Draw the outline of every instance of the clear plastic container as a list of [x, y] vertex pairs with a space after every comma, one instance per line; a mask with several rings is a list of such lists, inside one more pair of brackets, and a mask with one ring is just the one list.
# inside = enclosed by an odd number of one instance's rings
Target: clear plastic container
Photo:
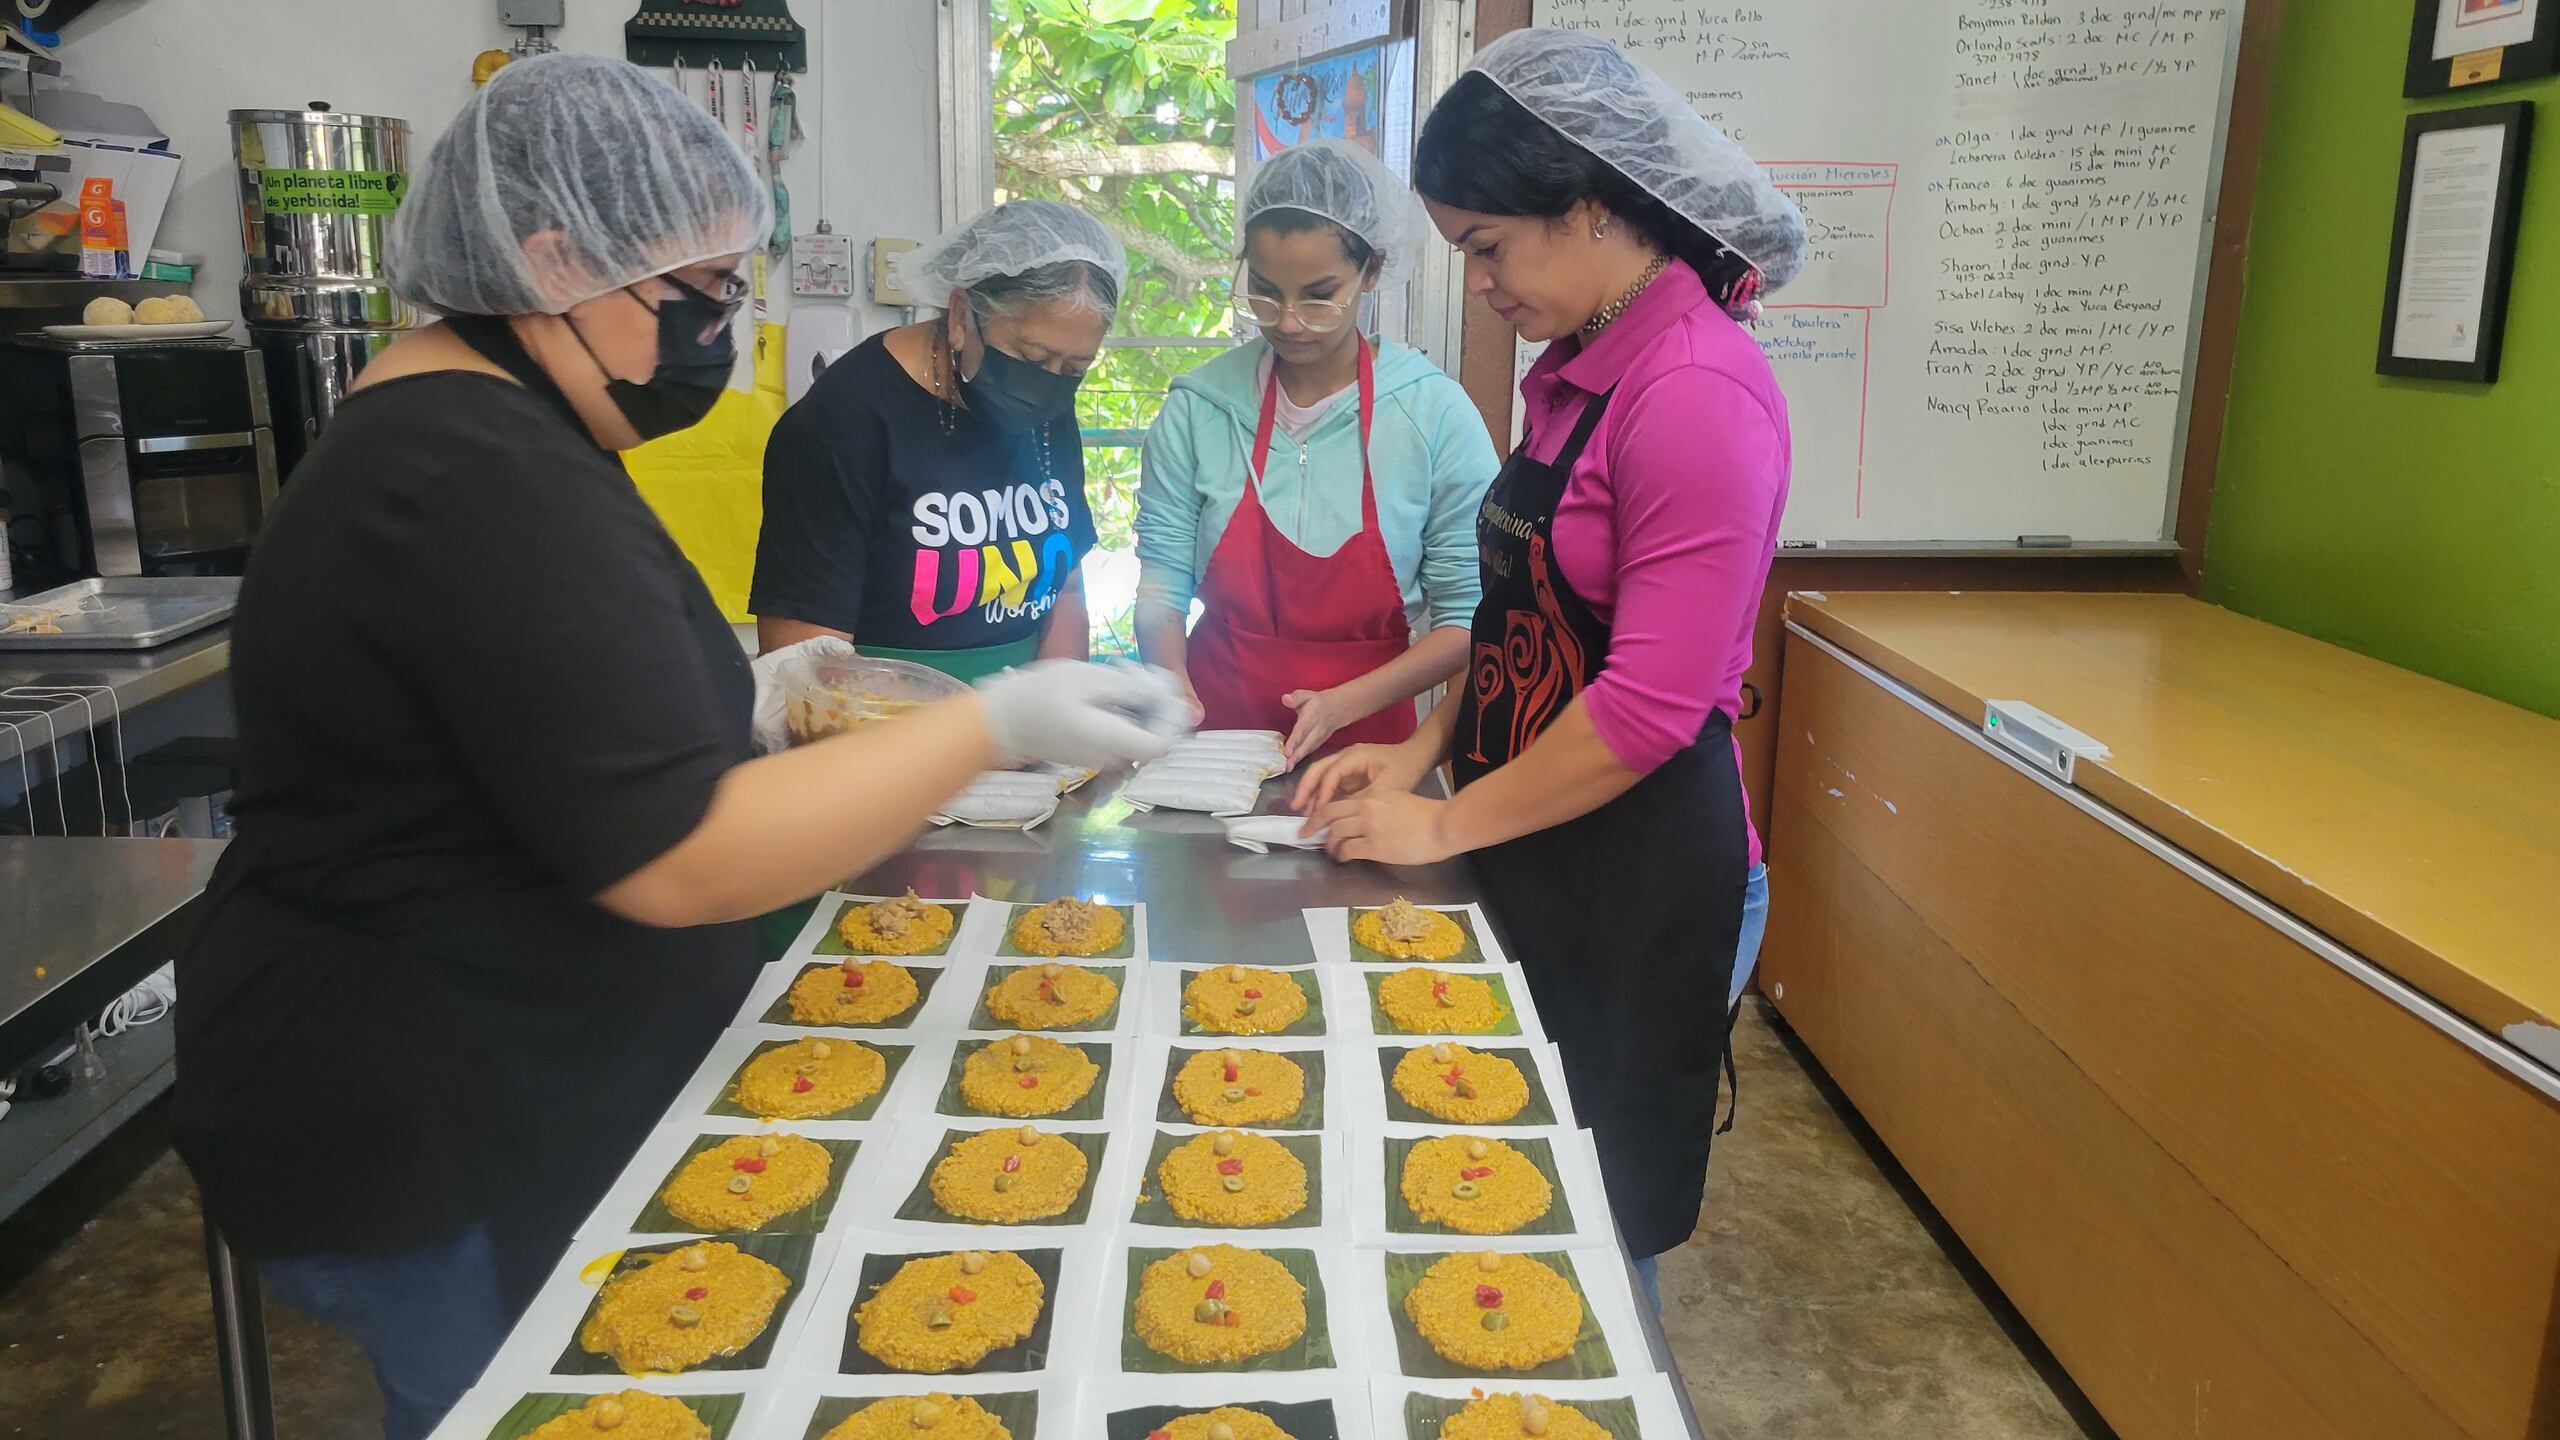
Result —
[[849, 659], [821, 660], [793, 670], [782, 678], [786, 728], [793, 744], [803, 744], [860, 728], [921, 705], [963, 694], [968, 688], [963, 682], [921, 665], [897, 660], [857, 656]]

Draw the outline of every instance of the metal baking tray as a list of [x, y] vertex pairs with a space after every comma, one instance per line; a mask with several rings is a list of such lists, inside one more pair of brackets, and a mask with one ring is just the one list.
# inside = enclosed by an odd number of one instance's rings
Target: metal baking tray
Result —
[[[240, 584], [238, 577], [115, 577], [86, 579], [0, 606], [0, 650], [136, 650], [152, 648], [228, 619], [236, 607]], [[59, 634], [10, 629], [11, 620], [32, 608], [58, 604], [87, 606], [52, 620]]]

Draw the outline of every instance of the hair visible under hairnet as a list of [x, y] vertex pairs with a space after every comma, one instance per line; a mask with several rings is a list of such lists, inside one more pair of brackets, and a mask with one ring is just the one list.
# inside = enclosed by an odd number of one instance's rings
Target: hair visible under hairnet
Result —
[[1774, 290], [1794, 277], [1802, 265], [1806, 234], [1802, 214], [1743, 149], [1702, 117], [1663, 81], [1598, 35], [1533, 26], [1506, 34], [1484, 48], [1467, 68], [1481, 73], [1535, 117], [1609, 166], [1762, 272], [1763, 289]]
[[[707, 113], [657, 77], [623, 60], [590, 54], [558, 53], [518, 61], [499, 70], [440, 137], [394, 218], [387, 251], [391, 282], [401, 296], [438, 312], [491, 315], [556, 313], [644, 278], [755, 247], [770, 231], [769, 192], [742, 151]], [[555, 244], [526, 247], [535, 236], [557, 236]]]
[[1280, 152], [1255, 170], [1239, 208], [1238, 235], [1240, 242], [1257, 220], [1274, 211], [1294, 211], [1320, 217], [1351, 233], [1382, 257], [1380, 284], [1392, 284], [1408, 274], [1432, 228], [1417, 196], [1368, 150], [1342, 140], [1318, 139]]
[[901, 257], [897, 267], [905, 289], [925, 304], [940, 304], [954, 289], [969, 292], [973, 312], [982, 322], [995, 310], [1026, 301], [1063, 299], [1085, 301], [1108, 318], [1115, 315], [1127, 282], [1127, 262], [1121, 242], [1088, 213], [1060, 202], [1017, 199], [989, 209], [962, 226]]

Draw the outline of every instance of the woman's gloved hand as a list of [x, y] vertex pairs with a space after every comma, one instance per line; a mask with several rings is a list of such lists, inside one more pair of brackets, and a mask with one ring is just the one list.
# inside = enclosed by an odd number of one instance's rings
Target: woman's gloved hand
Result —
[[755, 754], [775, 753], [788, 746], [783, 687], [787, 672], [819, 661], [852, 658], [858, 652], [851, 641], [835, 636], [819, 636], [764, 654], [751, 662], [755, 694], [752, 727]]
[[1153, 758], [1164, 753], [1172, 740], [1191, 727], [1191, 707], [1175, 677], [1161, 668], [1118, 662], [1103, 664], [1050, 658], [988, 677], [976, 684], [990, 735], [1001, 754], [1012, 763], [1039, 761], [1097, 768]]

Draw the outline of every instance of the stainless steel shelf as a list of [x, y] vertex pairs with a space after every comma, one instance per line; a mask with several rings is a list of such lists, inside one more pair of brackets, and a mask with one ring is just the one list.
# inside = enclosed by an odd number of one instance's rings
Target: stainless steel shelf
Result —
[[75, 276], [26, 273], [0, 273], [0, 309], [80, 309], [92, 298], [111, 297], [133, 302], [152, 297], [168, 297], [186, 293], [188, 286], [176, 282], [151, 280], [94, 280]]

